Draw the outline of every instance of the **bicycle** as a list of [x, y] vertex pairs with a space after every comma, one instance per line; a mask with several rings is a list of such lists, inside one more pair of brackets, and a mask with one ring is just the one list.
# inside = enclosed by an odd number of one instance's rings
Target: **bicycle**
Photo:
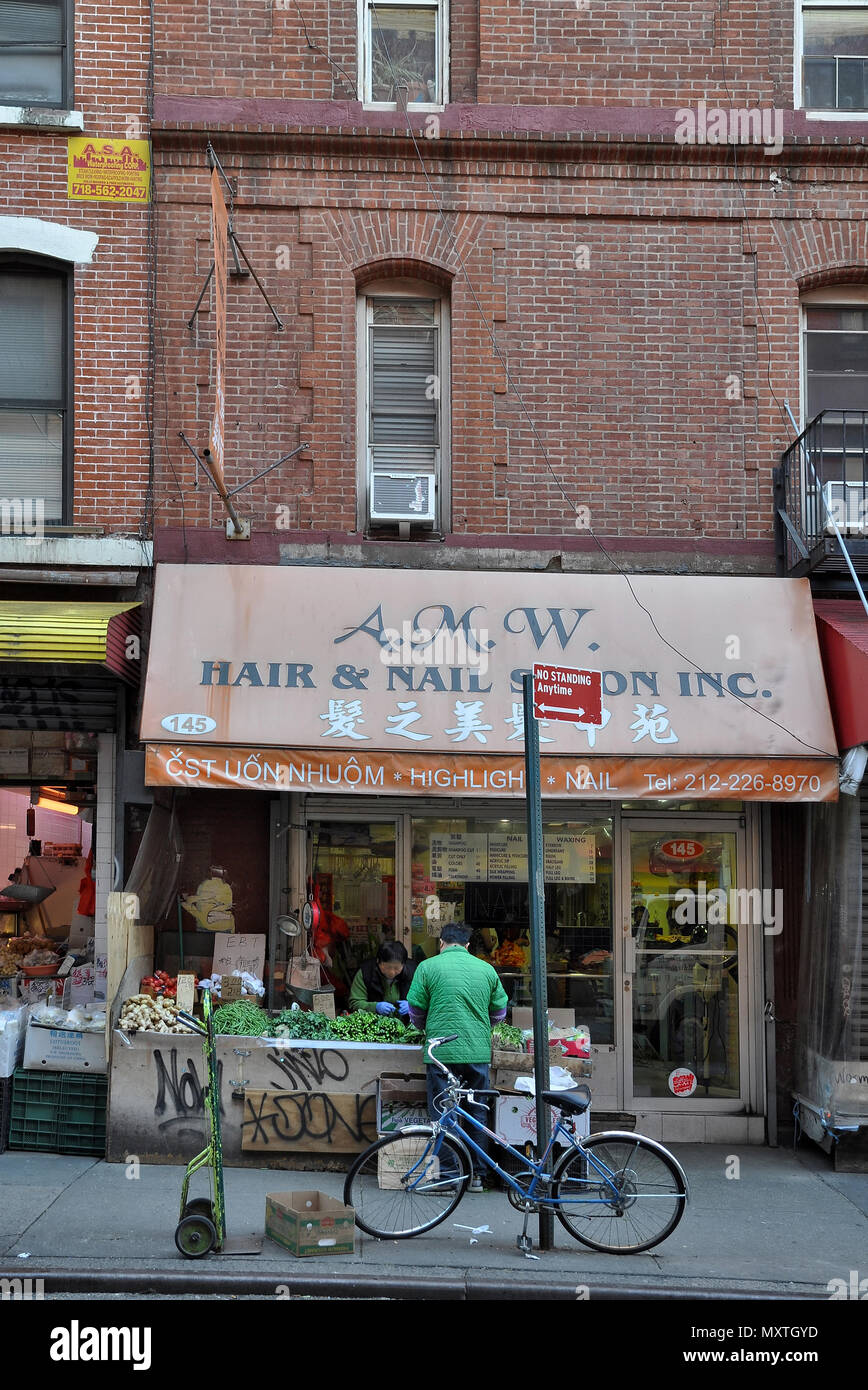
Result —
[[[449, 1217], [461, 1202], [472, 1174], [472, 1154], [505, 1183], [509, 1202], [525, 1216], [517, 1248], [528, 1254], [533, 1244], [526, 1231], [531, 1213], [552, 1209], [569, 1234], [589, 1248], [606, 1253], [635, 1254], [658, 1245], [673, 1232], [683, 1215], [688, 1198], [688, 1181], [679, 1163], [661, 1143], [631, 1132], [609, 1131], [578, 1139], [574, 1120], [587, 1109], [591, 1098], [586, 1086], [580, 1098], [570, 1092], [543, 1092], [543, 1099], [561, 1112], [544, 1153], [536, 1163], [498, 1137], [461, 1104], [462, 1098], [500, 1093], [463, 1088], [457, 1078], [432, 1053], [458, 1035], [431, 1039], [426, 1056], [448, 1079], [438, 1103], [443, 1118], [425, 1125], [408, 1126], [373, 1143], [353, 1161], [345, 1182], [343, 1200], [355, 1210], [356, 1225], [378, 1239], [407, 1239], [431, 1230]], [[462, 1128], [459, 1121], [486, 1136], [493, 1145], [527, 1166], [514, 1175], [508, 1173]], [[549, 1161], [559, 1135], [567, 1139], [566, 1152], [549, 1171]]]

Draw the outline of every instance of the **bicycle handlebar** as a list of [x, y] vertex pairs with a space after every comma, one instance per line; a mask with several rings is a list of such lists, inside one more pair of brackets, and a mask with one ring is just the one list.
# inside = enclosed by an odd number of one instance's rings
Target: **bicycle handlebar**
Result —
[[459, 1035], [456, 1034], [437, 1037], [431, 1039], [426, 1048], [426, 1054], [433, 1065], [437, 1067], [448, 1076], [451, 1075], [447, 1067], [443, 1063], [433, 1056], [433, 1049], [452, 1041], [456, 1041]]

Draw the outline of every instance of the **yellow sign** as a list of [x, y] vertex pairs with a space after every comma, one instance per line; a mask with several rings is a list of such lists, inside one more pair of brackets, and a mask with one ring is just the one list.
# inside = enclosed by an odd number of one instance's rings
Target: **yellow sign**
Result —
[[106, 140], [90, 137], [76, 137], [68, 140], [68, 198], [74, 200], [148, 203], [150, 196], [150, 148], [147, 140]]

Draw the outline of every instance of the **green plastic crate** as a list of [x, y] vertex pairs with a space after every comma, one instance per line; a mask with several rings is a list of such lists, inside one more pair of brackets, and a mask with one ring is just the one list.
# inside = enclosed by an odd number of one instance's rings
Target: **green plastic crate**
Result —
[[20, 1069], [13, 1076], [9, 1139], [10, 1148], [99, 1156], [105, 1153], [107, 1078], [103, 1075], [57, 1073]]
[[98, 1156], [106, 1154], [106, 1120], [107, 1076], [96, 1075], [64, 1073], [58, 1122], [58, 1152]]
[[31, 1149], [45, 1151], [56, 1151], [58, 1116], [62, 1087], [61, 1074], [38, 1072], [19, 1068], [13, 1073], [9, 1137], [7, 1146], [11, 1149]]
[[11, 1118], [12, 1086], [12, 1077], [0, 1080], [0, 1153], [4, 1152], [8, 1146], [9, 1131]]

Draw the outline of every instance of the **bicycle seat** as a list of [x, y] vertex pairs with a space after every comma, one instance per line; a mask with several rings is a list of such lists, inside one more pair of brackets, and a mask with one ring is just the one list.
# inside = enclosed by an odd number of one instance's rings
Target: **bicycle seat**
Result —
[[591, 1102], [590, 1094], [573, 1095], [569, 1092], [561, 1091], [544, 1091], [542, 1095], [543, 1100], [563, 1111], [570, 1112], [577, 1115], [584, 1113], [587, 1109]]

